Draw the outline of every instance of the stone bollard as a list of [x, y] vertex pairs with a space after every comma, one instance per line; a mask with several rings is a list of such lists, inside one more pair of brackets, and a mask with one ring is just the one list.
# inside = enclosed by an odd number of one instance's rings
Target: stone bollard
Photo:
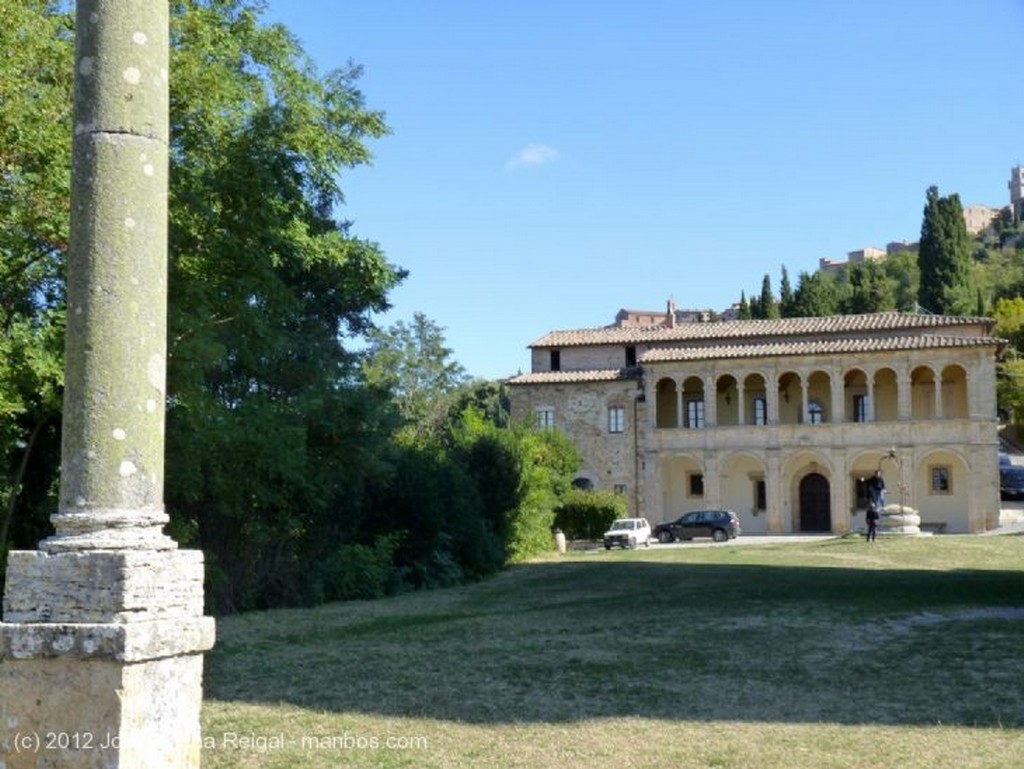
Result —
[[558, 553], [563, 554], [567, 552], [567, 543], [565, 534], [560, 530], [555, 531], [555, 539], [556, 549]]

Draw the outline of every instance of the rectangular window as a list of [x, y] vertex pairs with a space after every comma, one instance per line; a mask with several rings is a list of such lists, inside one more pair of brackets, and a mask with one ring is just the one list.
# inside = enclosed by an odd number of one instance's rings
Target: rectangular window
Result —
[[636, 347], [631, 345], [625, 348], [625, 363], [626, 367], [634, 367], [637, 363], [637, 354]]
[[554, 429], [554, 409], [549, 407], [543, 407], [536, 410], [537, 418], [537, 425], [539, 429], [545, 430]]
[[608, 429], [610, 433], [620, 433], [624, 432], [625, 422], [625, 408], [622, 406], [611, 406], [608, 410]]
[[689, 496], [694, 497], [702, 497], [704, 493], [704, 486], [703, 475], [700, 473], [692, 473], [688, 475], [689, 485]]
[[931, 480], [931, 494], [938, 495], [945, 495], [952, 494], [951, 481], [951, 471], [949, 466], [941, 466], [937, 465], [929, 467], [929, 472]]
[[767, 417], [766, 400], [763, 396], [759, 396], [753, 399], [754, 424], [758, 426], [763, 426], [767, 424]]
[[702, 400], [691, 400], [687, 401], [687, 420], [686, 427], [691, 428], [703, 428], [705, 425], [705, 420], [704, 401]]
[[560, 371], [561, 367], [560, 354], [560, 350], [550, 350], [550, 371]]
[[760, 511], [766, 510], [766, 483], [764, 479], [757, 479], [755, 482], [755, 508]]
[[627, 490], [627, 486], [624, 484], [614, 484], [614, 492], [617, 494], [625, 494]]
[[853, 396], [853, 421], [860, 423], [868, 421], [868, 395], [859, 394]]

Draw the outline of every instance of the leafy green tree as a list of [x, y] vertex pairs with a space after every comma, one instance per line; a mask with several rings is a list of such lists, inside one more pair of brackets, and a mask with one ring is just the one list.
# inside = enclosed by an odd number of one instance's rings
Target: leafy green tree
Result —
[[[368, 141], [387, 132], [382, 113], [367, 109], [357, 87], [358, 67], [320, 75], [285, 28], [260, 23], [261, 5], [241, 0], [171, 0], [169, 332], [166, 502], [176, 537], [206, 549], [216, 606], [223, 610], [293, 602], [306, 595], [307, 563], [319, 556], [325, 543], [353, 534], [365, 514], [363, 486], [388, 472], [377, 451], [397, 422], [388, 402], [360, 385], [356, 356], [345, 347], [369, 329], [369, 315], [387, 309], [387, 293], [405, 274], [389, 264], [375, 244], [355, 237], [333, 214], [342, 201], [341, 172], [369, 160]], [[45, 536], [50, 494], [58, 474], [59, 399], [63, 324], [63, 266], [67, 250], [73, 18], [66, 3], [27, 0], [5, 5], [0, 66], [0, 320], [4, 335], [0, 372], [1, 499], [5, 507], [0, 526], [21, 546]]]
[[927, 310], [938, 314], [965, 315], [973, 312], [976, 305], [976, 296], [972, 279], [971, 242], [966, 230], [962, 206], [958, 195], [939, 196], [937, 186], [928, 188], [923, 216], [918, 256], [920, 273], [919, 304]]
[[794, 296], [793, 309], [794, 317], [806, 317], [829, 316], [837, 314], [839, 307], [839, 298], [834, 279], [825, 273], [819, 271], [811, 274], [804, 272], [800, 273], [798, 280], [798, 286]]
[[179, 531], [196, 531], [196, 540], [209, 554], [217, 603], [224, 608], [247, 608], [306, 600], [306, 563], [319, 558], [327, 545], [353, 537], [364, 514], [359, 490], [368, 476], [387, 475], [376, 454], [394, 424], [385, 403], [360, 389], [356, 356], [344, 348], [343, 340], [367, 333], [369, 312], [387, 309], [387, 292], [403, 277], [372, 243], [354, 237], [331, 213], [343, 202], [338, 182], [343, 170], [369, 160], [366, 142], [387, 132], [381, 113], [368, 110], [356, 85], [357, 67], [320, 75], [285, 28], [260, 24], [257, 7], [240, 0], [177, 0], [172, 7], [170, 262], [170, 316], [167, 505]]
[[28, 548], [49, 532], [49, 515], [56, 506], [54, 494], [60, 442], [60, 396], [63, 378], [63, 257], [67, 247], [70, 185], [70, 126], [73, 28], [69, 14], [50, 12], [53, 3], [39, 0], [3, 4], [4, 22], [0, 29], [0, 95], [0, 585], [4, 574], [2, 555], [12, 544]]
[[839, 311], [843, 314], [857, 314], [890, 311], [895, 309], [896, 284], [887, 275], [881, 263], [873, 261], [866, 261], [852, 264], [845, 271], [845, 291], [839, 303]]
[[556, 430], [540, 431], [518, 426], [514, 431], [519, 472], [518, 500], [509, 518], [508, 550], [510, 561], [521, 561], [550, 549], [557, 505], [570, 490], [572, 476], [579, 467], [579, 454], [568, 438]]
[[369, 335], [370, 345], [361, 367], [367, 384], [388, 393], [396, 402], [405, 419], [418, 430], [436, 431], [446, 415], [451, 396], [469, 381], [463, 367], [452, 359], [452, 350], [446, 346], [443, 330], [422, 313], [416, 312], [411, 325], [399, 320], [386, 330], [370, 330]]
[[890, 255], [883, 261], [883, 266], [886, 276], [893, 282], [893, 304], [895, 309], [902, 311], [912, 311], [917, 305], [920, 280], [920, 274], [916, 254], [908, 251], [901, 251]]

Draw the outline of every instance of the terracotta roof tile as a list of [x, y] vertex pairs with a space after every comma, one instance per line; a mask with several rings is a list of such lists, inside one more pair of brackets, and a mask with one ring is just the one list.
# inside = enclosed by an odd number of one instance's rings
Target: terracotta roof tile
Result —
[[849, 354], [882, 351], [888, 352], [927, 349], [988, 347], [999, 348], [1006, 344], [1005, 340], [992, 337], [978, 337], [922, 335], [918, 336], [904, 336], [785, 341], [761, 344], [743, 344], [697, 347], [667, 347], [650, 350], [641, 356], [640, 362], [644, 364], [719, 359], [756, 358], [770, 357]]
[[640, 378], [640, 370], [636, 368], [626, 368], [622, 369], [583, 370], [569, 371], [553, 371], [522, 374], [507, 379], [506, 383], [511, 385], [528, 384], [552, 384], [617, 381], [623, 380], [636, 379]]
[[766, 320], [737, 320], [702, 323], [681, 323], [674, 327], [657, 326], [635, 327], [608, 327], [550, 332], [529, 346], [537, 348], [627, 344], [654, 344], [684, 341], [707, 343], [717, 340], [863, 334], [883, 334], [887, 332], [907, 332], [931, 329], [947, 329], [979, 324], [988, 331], [995, 322], [989, 318], [909, 314], [894, 312], [872, 314]]

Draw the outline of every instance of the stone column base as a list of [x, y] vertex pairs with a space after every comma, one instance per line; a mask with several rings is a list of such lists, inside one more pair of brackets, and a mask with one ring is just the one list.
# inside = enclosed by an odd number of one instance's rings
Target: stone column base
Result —
[[[0, 765], [8, 769], [42, 769], [49, 766], [65, 769], [147, 769], [155, 766], [170, 769], [197, 769], [200, 765], [201, 735], [199, 718], [202, 695], [202, 653], [127, 664], [103, 658], [81, 659], [67, 657], [0, 660], [0, 757]], [[18, 634], [5, 627], [7, 639]]]
[[0, 625], [0, 769], [146, 769], [151, 768], [196, 769], [200, 766], [203, 652], [214, 646], [214, 619], [202, 616], [202, 553], [175, 551], [106, 551], [59, 553], [18, 552], [10, 554], [4, 620]]

